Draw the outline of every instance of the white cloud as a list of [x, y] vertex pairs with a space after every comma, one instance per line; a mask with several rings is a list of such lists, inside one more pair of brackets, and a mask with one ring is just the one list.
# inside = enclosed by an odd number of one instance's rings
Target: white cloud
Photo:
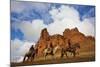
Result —
[[11, 40], [11, 54], [16, 55], [17, 55], [19, 48], [20, 47], [24, 44], [23, 42], [17, 39], [13, 40]]
[[73, 21], [78, 22], [79, 18], [79, 14], [77, 10], [72, 7], [62, 5], [61, 7], [57, 9], [55, 8], [53, 8], [50, 12], [51, 15], [54, 20], [63, 20], [65, 18], [72, 20], [75, 20]]
[[33, 41], [37, 41], [40, 35], [41, 29], [45, 28], [47, 26], [45, 25], [44, 25], [42, 20], [36, 19], [38, 20], [33, 20], [32, 22], [24, 21], [18, 24], [20, 25], [16, 26], [21, 29], [20, 30], [24, 33], [24, 37], [26, 40]]
[[80, 21], [80, 17], [78, 11], [72, 7], [70, 6], [66, 6], [62, 5], [61, 7], [57, 9], [58, 8], [51, 8], [53, 9], [49, 11], [53, 20], [54, 20], [54, 22], [48, 25], [45, 25], [43, 21], [43, 20], [38, 19], [31, 21], [33, 22], [24, 21], [20, 23], [18, 24], [20, 25], [16, 24], [19, 29], [20, 27], [20, 29], [24, 34], [25, 39], [28, 40], [33, 41], [37, 41], [40, 36], [40, 33], [42, 29], [46, 27], [51, 35], [54, 34], [58, 34], [56, 33], [61, 34], [62, 34], [62, 33], [65, 29], [66, 28], [71, 28], [69, 29], [76, 27], [78, 28], [80, 32], [84, 33], [86, 35], [90, 35], [94, 36], [94, 24], [93, 24], [95, 19], [93, 18], [95, 17], [90, 18], [92, 17], [88, 18], [84, 18], [83, 21]]
[[35, 45], [35, 43], [33, 41], [32, 43], [30, 42], [22, 41], [18, 39], [14, 39], [16, 40], [11, 40], [11, 62], [18, 62], [22, 61], [23, 58], [26, 52], [28, 52], [28, 51], [31, 46], [31, 45]]
[[62, 33], [65, 29], [66, 28], [71, 28], [69, 29], [76, 27], [78, 28], [80, 32], [84, 33], [86, 35], [90, 35], [94, 36], [94, 24], [93, 24], [95, 19], [93, 18], [84, 18], [83, 22], [82, 20], [81, 22], [79, 18], [80, 17], [78, 11], [72, 7], [68, 6], [63, 6], [65, 5], [62, 6], [59, 8], [58, 9], [54, 8], [50, 11], [50, 15], [51, 14], [54, 21], [54, 23], [50, 24], [48, 27], [49, 32], [52, 34], [53, 34], [57, 33], [62, 34]]
[[93, 26], [95, 26], [92, 22], [91, 20], [95, 19], [93, 18], [94, 19], [89, 18], [87, 19], [85, 19], [77, 26], [80, 32], [84, 33], [86, 35], [90, 35], [95, 36], [95, 27]]

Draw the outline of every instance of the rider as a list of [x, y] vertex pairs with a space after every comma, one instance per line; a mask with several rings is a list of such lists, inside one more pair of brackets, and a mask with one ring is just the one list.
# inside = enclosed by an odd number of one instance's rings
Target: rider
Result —
[[48, 50], [52, 50], [53, 48], [53, 46], [51, 42], [49, 42], [49, 44], [47, 46]]
[[71, 48], [70, 38], [68, 41], [68, 47]]
[[36, 49], [34, 49], [34, 45], [32, 45], [29, 50], [31, 52], [32, 52]]
[[53, 48], [53, 46], [50, 42], [50, 47]]

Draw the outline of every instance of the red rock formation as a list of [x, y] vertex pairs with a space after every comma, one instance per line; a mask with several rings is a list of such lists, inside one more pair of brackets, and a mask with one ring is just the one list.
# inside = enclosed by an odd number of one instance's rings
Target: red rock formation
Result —
[[[86, 46], [88, 51], [89, 46], [91, 49], [91, 47], [94, 49], [93, 47], [95, 46], [92, 46], [90, 47], [91, 44], [94, 44], [91, 42], [94, 42], [95, 38], [90, 36], [85, 36], [83, 33], [79, 32], [80, 31], [76, 28], [70, 29], [65, 29], [65, 32], [64, 30], [63, 35], [57, 34], [53, 34], [55, 35], [50, 36], [46, 28], [44, 28], [41, 32], [40, 38], [37, 43], [36, 45], [38, 48], [38, 54], [39, 56], [43, 55], [43, 51], [51, 42], [53, 46], [54, 47], [58, 45], [62, 47], [64, 47], [68, 46], [68, 39], [70, 39], [71, 43], [72, 44], [76, 43], [80, 43], [82, 47], [82, 49], [86, 49]], [[86, 45], [85, 43], [86, 41]]]
[[47, 45], [49, 40], [49, 34], [46, 28], [44, 28], [41, 32], [40, 38], [37, 43], [36, 46], [38, 49], [38, 55], [42, 55], [43, 53], [44, 47], [45, 49]]
[[66, 40], [67, 43], [68, 39], [70, 39], [72, 44], [75, 43], [79, 42], [84, 41], [85, 37], [85, 35], [80, 32], [79, 32], [77, 28], [72, 28], [74, 29], [69, 30], [71, 29], [65, 29], [65, 32], [64, 30], [63, 35]]

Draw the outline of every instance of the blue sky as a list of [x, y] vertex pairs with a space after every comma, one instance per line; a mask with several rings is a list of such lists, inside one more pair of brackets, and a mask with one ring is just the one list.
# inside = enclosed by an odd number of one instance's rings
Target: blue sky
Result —
[[[17, 38], [17, 39], [24, 40], [24, 33], [19, 29], [18, 28], [16, 29], [14, 25], [13, 27], [14, 24], [24, 22], [22, 21], [31, 21], [28, 23], [30, 23], [34, 20], [36, 19], [40, 19], [44, 21], [42, 22], [47, 25], [51, 24], [51, 22], [52, 24], [54, 20], [52, 18], [49, 12], [53, 7], [56, 8], [58, 8], [62, 6], [63, 5], [70, 6], [74, 8], [79, 12], [80, 20], [83, 20], [85, 18], [95, 17], [95, 7], [94, 6], [82, 5], [71, 5], [73, 4], [70, 5], [66, 4], [52, 3], [41, 3], [27, 2], [18, 2], [12, 1], [11, 4], [11, 40], [13, 40]], [[27, 22], [25, 22], [27, 23], [29, 22]]]

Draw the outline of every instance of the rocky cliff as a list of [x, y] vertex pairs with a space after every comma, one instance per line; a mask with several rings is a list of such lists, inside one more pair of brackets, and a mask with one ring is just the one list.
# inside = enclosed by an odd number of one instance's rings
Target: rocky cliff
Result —
[[91, 36], [85, 36], [83, 33], [79, 32], [80, 31], [76, 28], [70, 29], [65, 29], [63, 33], [63, 35], [58, 34], [50, 35], [45, 27], [41, 32], [40, 38], [39, 39], [36, 45], [38, 48], [38, 55], [43, 55], [43, 52], [44, 48], [45, 48], [50, 45], [48, 44], [51, 42], [53, 46], [54, 47], [58, 45], [62, 47], [64, 47], [68, 46], [68, 39], [70, 39], [71, 43], [71, 44], [78, 43], [80, 44], [82, 48], [81, 47], [82, 50], [80, 51], [85, 51], [83, 50], [87, 49], [87, 51], [92, 50], [94, 50], [95, 38]]

